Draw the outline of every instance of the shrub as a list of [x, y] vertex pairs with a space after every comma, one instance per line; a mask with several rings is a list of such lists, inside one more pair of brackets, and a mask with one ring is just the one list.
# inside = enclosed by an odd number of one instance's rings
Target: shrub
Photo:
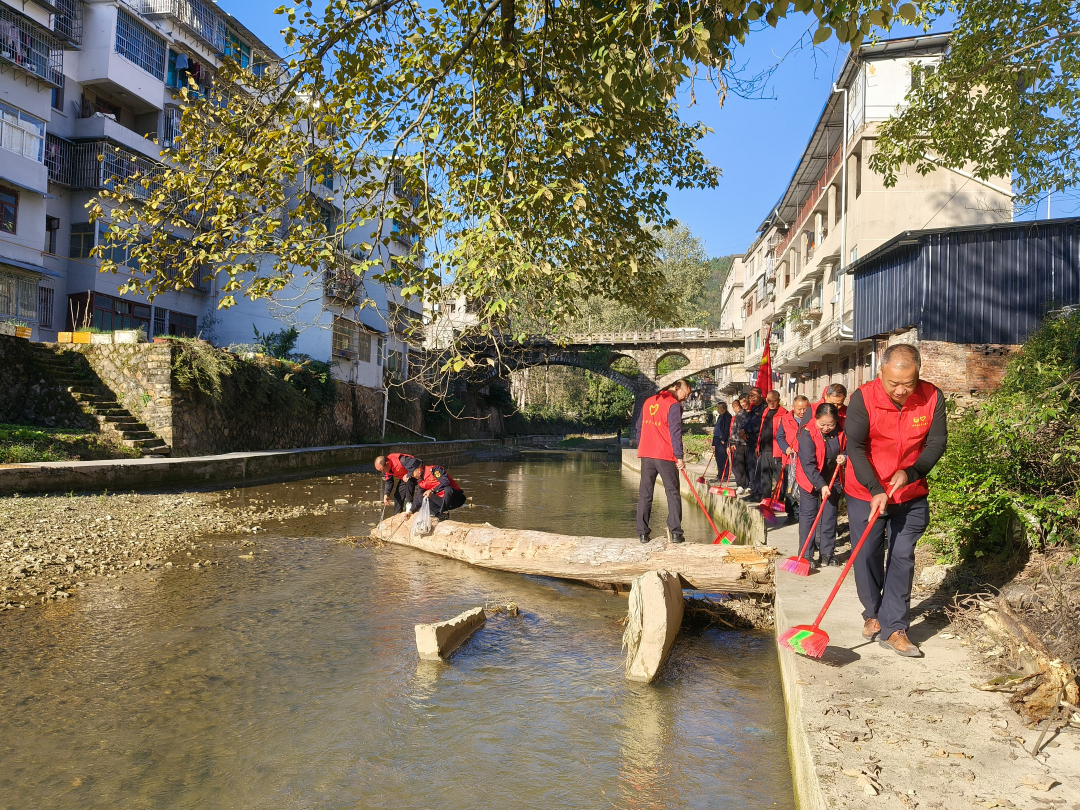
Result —
[[1009, 555], [1015, 528], [1021, 527], [1034, 544], [1080, 544], [1080, 372], [1077, 367], [1077, 351], [1080, 346], [1080, 311], [1050, 316], [1009, 363], [1001, 387], [980, 404], [950, 419], [949, 451], [931, 474], [932, 527], [927, 539], [941, 556], [950, 560]]

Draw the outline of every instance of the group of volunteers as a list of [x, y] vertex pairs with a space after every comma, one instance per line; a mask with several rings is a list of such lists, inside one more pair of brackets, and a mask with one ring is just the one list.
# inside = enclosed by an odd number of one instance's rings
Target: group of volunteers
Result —
[[[780, 491], [786, 503], [789, 520], [798, 515], [800, 548], [805, 544], [820, 507], [821, 517], [806, 555], [822, 567], [840, 566], [836, 556], [837, 517], [843, 498], [846, 502], [852, 545], [866, 531], [871, 515], [878, 515], [853, 566], [858, 595], [863, 608], [863, 635], [905, 657], [922, 656], [908, 636], [916, 544], [929, 524], [927, 475], [944, 454], [947, 441], [945, 396], [935, 385], [920, 379], [921, 359], [918, 349], [905, 343], [891, 346], [881, 355], [879, 375], [855, 391], [845, 406], [847, 391], [843, 385], [829, 384], [820, 400], [812, 405], [806, 396], [795, 396], [790, 411], [781, 406], [779, 391], [751, 388], [747, 395], [719, 405], [713, 436], [717, 470], [731, 470], [739, 493], [751, 505]], [[651, 541], [649, 521], [656, 477], [661, 476], [667, 494], [669, 539], [683, 542], [679, 474], [684, 468], [680, 404], [690, 395], [691, 385], [682, 380], [645, 401], [637, 427], [641, 477], [636, 527], [642, 544]]]
[[402, 511], [409, 513], [418, 510], [427, 499], [432, 516], [443, 516], [450, 511], [464, 505], [466, 497], [460, 486], [442, 465], [434, 464], [426, 465], [419, 459], [406, 453], [391, 453], [385, 456], [378, 456], [374, 462], [376, 470], [384, 474], [384, 490], [383, 505], [388, 506], [393, 497], [395, 515]]

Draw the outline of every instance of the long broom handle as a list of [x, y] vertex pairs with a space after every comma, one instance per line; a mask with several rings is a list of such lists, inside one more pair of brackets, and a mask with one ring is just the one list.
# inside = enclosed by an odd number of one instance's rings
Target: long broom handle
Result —
[[[827, 498], [822, 498], [814, 521], [812, 525], [802, 548], [799, 554], [799, 558], [805, 558], [807, 552], [814, 535], [815, 530], [822, 515]], [[835, 481], [841, 465], [837, 463], [827, 488], [831, 490]]]
[[[854, 548], [837, 581], [825, 602], [813, 625], [814, 629], [818, 628], [853, 564], [860, 550], [877, 520], [880, 515], [880, 510], [875, 509], [871, 513], [865, 530]], [[899, 487], [899, 483], [888, 494], [890, 499]]]
[[720, 477], [720, 484], [723, 485], [727, 479], [728, 474], [731, 463], [731, 459], [732, 451], [730, 445], [727, 447], [725, 467]]
[[717, 536], [720, 534], [715, 525], [711, 517], [697, 493], [696, 489], [687, 474], [684, 467], [681, 471], [683, 476], [694, 495], [695, 498], [700, 507]]

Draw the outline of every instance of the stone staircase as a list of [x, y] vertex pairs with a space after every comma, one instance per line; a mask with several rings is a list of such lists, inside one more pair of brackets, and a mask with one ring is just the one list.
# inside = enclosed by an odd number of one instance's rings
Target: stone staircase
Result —
[[32, 344], [35, 362], [48, 376], [53, 383], [70, 394], [82, 410], [97, 422], [101, 433], [113, 433], [120, 444], [139, 450], [145, 456], [169, 456], [172, 450], [167, 444], [122, 406], [113, 393], [101, 383], [84, 356], [78, 352], [55, 349], [46, 344]]

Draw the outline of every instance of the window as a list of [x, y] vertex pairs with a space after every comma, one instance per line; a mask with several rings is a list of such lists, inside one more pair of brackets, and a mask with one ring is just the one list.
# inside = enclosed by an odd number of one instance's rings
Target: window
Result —
[[164, 42], [123, 9], [118, 9], [114, 46], [115, 52], [161, 81], [166, 79], [166, 50]]
[[56, 255], [57, 237], [60, 225], [59, 218], [46, 215], [46, 233], [45, 252]]
[[355, 358], [355, 353], [352, 349], [352, 337], [354, 329], [354, 324], [350, 321], [344, 318], [334, 318], [332, 340], [332, 356], [350, 359]]
[[6, 187], [0, 186], [0, 230], [12, 234], [16, 233], [18, 200], [18, 192], [12, 189]]
[[153, 324], [153, 337], [168, 335], [168, 310], [158, 306], [154, 311]]
[[93, 224], [88, 223], [72, 223], [71, 228], [69, 251], [69, 258], [88, 259], [95, 244], [94, 239], [95, 230]]
[[51, 104], [52, 108], [62, 112], [64, 100], [64, 84], [62, 81], [60, 87], [51, 89]]
[[371, 335], [361, 328], [357, 341], [357, 357], [361, 362], [371, 363]]
[[38, 322], [40, 327], [51, 328], [53, 324], [53, 317], [55, 292], [52, 288], [44, 287], [39, 287], [38, 312]]
[[918, 62], [913, 62], [910, 66], [910, 89], [917, 89], [922, 87], [926, 72], [926, 66]]
[[196, 316], [182, 313], [170, 310], [168, 314], [168, 334], [181, 337], [196, 337], [197, 321]]
[[37, 279], [5, 272], [0, 269], [0, 316], [12, 316], [29, 321], [35, 320], [37, 316], [38, 296], [38, 284]]
[[45, 122], [7, 104], [0, 103], [0, 147], [39, 162], [44, 161]]
[[241, 41], [235, 31], [227, 30], [227, 42], [225, 51], [225, 55], [233, 57], [241, 68], [246, 69], [251, 65], [251, 47]]
[[858, 257], [858, 247], [856, 246], [850, 250], [850, 262], [855, 262]]
[[377, 343], [377, 363], [379, 366], [383, 366], [383, 361], [385, 350], [385, 339], [380, 337]]

